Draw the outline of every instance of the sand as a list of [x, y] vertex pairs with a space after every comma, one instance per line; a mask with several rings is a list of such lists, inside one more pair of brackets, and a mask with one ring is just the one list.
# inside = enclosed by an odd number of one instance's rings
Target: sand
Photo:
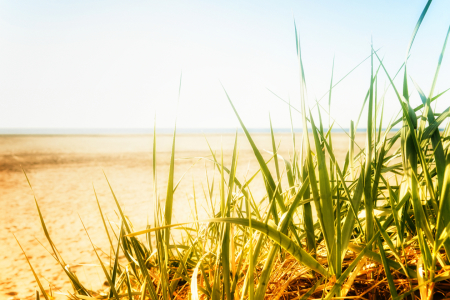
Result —
[[[152, 135], [105, 136], [87, 136], [0, 136], [0, 229], [0, 270], [0, 299], [32, 299], [37, 285], [35, 279], [13, 235], [15, 234], [46, 288], [50, 286], [55, 293], [65, 293], [72, 289], [61, 267], [46, 250], [50, 248], [43, 233], [33, 196], [21, 168], [27, 173], [51, 236], [65, 261], [87, 287], [102, 288], [104, 277], [82, 224], [82, 219], [93, 242], [97, 248], [109, 253], [108, 240], [101, 221], [92, 186], [96, 189], [104, 213], [113, 222], [117, 221], [114, 201], [103, 174], [105, 172], [120, 202], [136, 229], [143, 229], [148, 222], [152, 223], [153, 207], [151, 150], [152, 146]], [[205, 136], [219, 156], [222, 143], [225, 165], [229, 165], [234, 141], [234, 135], [191, 135], [183, 134], [177, 136], [176, 145], [175, 180], [177, 181], [194, 162], [199, 161], [186, 174], [175, 194], [173, 222], [181, 222], [189, 219], [194, 184], [199, 204], [204, 203], [201, 183], [206, 182], [205, 165], [211, 180], [213, 175], [213, 166], [210, 162], [192, 157], [206, 157], [210, 155]], [[171, 135], [158, 135], [157, 143], [158, 187], [161, 201], [164, 201], [172, 139]], [[237, 171], [238, 179], [259, 170], [246, 137], [239, 134], [239, 166]], [[333, 143], [338, 161], [343, 162], [348, 148], [348, 137], [344, 134], [334, 134]], [[288, 158], [292, 149], [292, 137], [287, 134], [276, 134], [277, 144], [281, 139], [280, 154]], [[271, 142], [269, 134], [253, 134], [255, 142], [260, 149], [271, 150]], [[251, 187], [255, 197], [264, 197], [263, 181], [258, 177]], [[357, 144], [364, 146], [364, 135], [357, 135]], [[207, 216], [206, 212], [200, 207], [201, 216]], [[301, 140], [300, 134], [296, 139], [299, 145]], [[267, 159], [271, 156], [264, 154]]]

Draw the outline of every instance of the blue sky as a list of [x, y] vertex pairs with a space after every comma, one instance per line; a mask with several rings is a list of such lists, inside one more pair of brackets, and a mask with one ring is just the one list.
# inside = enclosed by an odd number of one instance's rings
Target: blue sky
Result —
[[[176, 113], [178, 128], [234, 128], [238, 125], [221, 86], [223, 84], [248, 127], [267, 127], [269, 111], [275, 127], [289, 127], [289, 108], [268, 91], [268, 88], [300, 108], [298, 65], [296, 54], [293, 23], [294, 17], [300, 33], [308, 90], [308, 99], [310, 106], [327, 91], [330, 83], [332, 61], [335, 56], [335, 81], [340, 78], [370, 54], [370, 38], [383, 57], [388, 71], [394, 73], [403, 62], [410, 37], [426, 1], [422, 0], [396, 1], [299, 1], [0, 1], [0, 128], [124, 128], [151, 127], [156, 113], [158, 127], [173, 127]], [[408, 65], [409, 73], [424, 91], [428, 93], [445, 36], [450, 24], [450, 1], [434, 0], [416, 38]], [[331, 114], [342, 127], [347, 127], [351, 119], [356, 120], [370, 80], [370, 65], [367, 61], [333, 91]], [[435, 93], [450, 87], [450, 58], [445, 56]], [[386, 122], [399, 111], [399, 106], [391, 88], [386, 95]], [[448, 106], [450, 96], [446, 95], [437, 105], [438, 110]], [[377, 84], [381, 91], [388, 82], [382, 75]], [[181, 98], [177, 109], [178, 87], [182, 71]], [[413, 103], [419, 103], [417, 93], [410, 84]], [[300, 115], [296, 114], [294, 121], [296, 127], [301, 127]], [[366, 122], [363, 118], [360, 127]]]

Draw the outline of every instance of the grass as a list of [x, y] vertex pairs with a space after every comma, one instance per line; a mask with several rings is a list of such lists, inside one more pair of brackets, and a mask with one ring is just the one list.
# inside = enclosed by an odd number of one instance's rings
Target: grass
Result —
[[[279, 156], [275, 135], [271, 129], [272, 150], [270, 160], [265, 160], [245, 126], [226, 91], [226, 96], [241, 126], [259, 164], [259, 172], [245, 178], [237, 178], [238, 156], [237, 134], [231, 160], [225, 166], [222, 152], [218, 154], [211, 149], [211, 159], [220, 178], [219, 182], [206, 182], [204, 196], [209, 208], [209, 219], [199, 220], [195, 201], [191, 223], [172, 224], [172, 207], [177, 186], [174, 182], [175, 131], [164, 207], [160, 206], [156, 167], [157, 139], [153, 134], [154, 217], [152, 225], [141, 231], [135, 231], [130, 221], [124, 214], [112, 189], [121, 225], [109, 228], [98, 204], [111, 249], [108, 263], [101, 259], [97, 249], [93, 247], [109, 287], [98, 291], [89, 290], [66, 265], [49, 235], [37, 201], [37, 206], [43, 228], [54, 257], [64, 270], [73, 286], [73, 292], [67, 295], [72, 299], [210, 299], [303, 299], [314, 298], [333, 299], [354, 298], [377, 299], [418, 299], [445, 298], [450, 291], [450, 267], [449, 262], [450, 240], [450, 125], [442, 131], [438, 128], [450, 114], [449, 109], [439, 113], [433, 111], [430, 105], [445, 93], [433, 95], [448, 37], [447, 33], [429, 95], [425, 95], [414, 81], [415, 91], [410, 90], [407, 60], [416, 35], [430, 5], [431, 0], [426, 5], [413, 32], [404, 63], [394, 77], [387, 71], [376, 50], [371, 49], [371, 74], [367, 94], [361, 112], [367, 107], [367, 136], [365, 149], [355, 149], [355, 129], [360, 121], [351, 122], [348, 153], [344, 162], [335, 161], [330, 129], [325, 132], [321, 115], [328, 111], [318, 102], [314, 105], [320, 116], [315, 120], [306, 103], [306, 84], [299, 37], [296, 29], [296, 42], [300, 73], [301, 113], [304, 132], [300, 148], [292, 135], [294, 148], [289, 159]], [[378, 77], [382, 74], [386, 75], [401, 107], [401, 117], [389, 123], [386, 130], [382, 131], [385, 90], [380, 92], [377, 87]], [[267, 192], [265, 199], [254, 199], [249, 186], [260, 172]], [[30, 263], [40, 289], [36, 297], [53, 298], [52, 292], [45, 290]], [[408, 99], [412, 92], [418, 92], [423, 104], [413, 109]], [[328, 93], [328, 108], [332, 100], [332, 90], [342, 79], [333, 84], [333, 75]], [[393, 82], [397, 75], [404, 76], [401, 90]], [[395, 124], [403, 124], [398, 132], [390, 132]], [[180, 238], [174, 239], [174, 229], [182, 233]], [[218, 187], [218, 203], [213, 198]], [[290, 114], [295, 108], [288, 101]], [[288, 185], [280, 184], [285, 175]], [[312, 129], [312, 139], [308, 134], [307, 127]]]

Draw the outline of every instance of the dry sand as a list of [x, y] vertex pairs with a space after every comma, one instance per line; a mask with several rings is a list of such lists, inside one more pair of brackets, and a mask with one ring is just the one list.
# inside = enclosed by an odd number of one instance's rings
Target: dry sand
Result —
[[[49, 248], [41, 227], [32, 193], [21, 170], [21, 165], [29, 177], [51, 236], [65, 261], [87, 287], [98, 289], [104, 282], [101, 268], [92, 265], [97, 263], [92, 247], [80, 220], [84, 222], [88, 232], [96, 247], [109, 253], [108, 243], [95, 200], [92, 183], [96, 188], [104, 213], [112, 222], [117, 220], [114, 202], [102, 171], [104, 170], [125, 211], [137, 229], [143, 229], [148, 222], [152, 222], [152, 162], [151, 157], [152, 137], [148, 135], [108, 136], [0, 136], [0, 228], [0, 270], [0, 299], [32, 299], [37, 286], [31, 271], [13, 235], [17, 237], [46, 288], [51, 285], [55, 292], [71, 291], [71, 287], [61, 268], [43, 246]], [[192, 184], [194, 181], [199, 201], [203, 201], [201, 182], [206, 182], [205, 163], [210, 179], [213, 175], [212, 163], [201, 160], [187, 172], [175, 195], [174, 206], [174, 223], [190, 219], [189, 203], [192, 198]], [[197, 159], [191, 158], [210, 155], [204, 135], [177, 135], [175, 177], [176, 182]], [[163, 202], [168, 172], [172, 137], [168, 135], [158, 135], [157, 141], [158, 188]], [[243, 178], [248, 171], [252, 174], [259, 169], [249, 144], [243, 135], [238, 135], [239, 155], [238, 177]], [[233, 147], [234, 135], [209, 135], [205, 136], [219, 155], [222, 142], [225, 165], [229, 165]], [[348, 137], [344, 134], [334, 134], [333, 143], [339, 163], [343, 161], [348, 148]], [[289, 134], [277, 134], [277, 143], [281, 140], [280, 154], [287, 157], [292, 149], [292, 140]], [[260, 149], [271, 149], [270, 135], [254, 133], [253, 138]], [[260, 177], [251, 188], [255, 197], [264, 197], [264, 187]], [[357, 144], [364, 146], [364, 135], [357, 135]], [[302, 140], [299, 134], [297, 144]]]

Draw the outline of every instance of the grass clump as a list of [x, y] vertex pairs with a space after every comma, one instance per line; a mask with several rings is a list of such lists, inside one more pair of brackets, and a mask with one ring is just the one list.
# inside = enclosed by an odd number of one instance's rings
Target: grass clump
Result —
[[[355, 150], [355, 123], [351, 123], [348, 152], [344, 163], [336, 162], [331, 137], [331, 128], [325, 132], [319, 110], [319, 120], [315, 120], [306, 104], [306, 88], [299, 37], [296, 30], [296, 42], [300, 70], [301, 106], [303, 129], [303, 139], [301, 148], [294, 148], [289, 160], [278, 155], [273, 130], [271, 135], [273, 147], [269, 161], [264, 159], [227, 94], [227, 98], [236, 115], [259, 164], [258, 173], [243, 179], [235, 176], [238, 163], [237, 136], [230, 164], [224, 165], [223, 153], [219, 156], [212, 149], [210, 157], [220, 177], [219, 182], [206, 183], [205, 198], [209, 205], [209, 218], [203, 221], [197, 217], [189, 223], [172, 224], [172, 206], [177, 185], [173, 182], [176, 133], [174, 132], [165, 206], [160, 206], [156, 167], [156, 134], [153, 135], [154, 218], [152, 226], [136, 232], [122, 210], [111, 187], [121, 222], [112, 236], [99, 207], [111, 247], [110, 262], [105, 263], [94, 248], [109, 287], [99, 291], [88, 290], [67, 267], [50, 237], [38, 206], [41, 222], [55, 258], [61, 265], [73, 285], [73, 292], [67, 296], [72, 299], [207, 299], [302, 299], [317, 298], [332, 299], [357, 298], [384, 299], [445, 298], [450, 289], [449, 253], [450, 249], [450, 126], [438, 129], [450, 114], [449, 108], [441, 113], [434, 112], [430, 105], [445, 93], [433, 95], [447, 40], [447, 34], [429, 96], [413, 83], [423, 102], [419, 107], [411, 107], [409, 100], [411, 92], [408, 84], [407, 59], [416, 34], [431, 2], [429, 0], [413, 32], [404, 63], [397, 73], [403, 75], [403, 87], [397, 88], [375, 49], [371, 49], [371, 77], [363, 107], [368, 107], [366, 147]], [[391, 123], [382, 131], [384, 94], [379, 100], [376, 82], [381, 73], [386, 75], [401, 107], [401, 117]], [[260, 171], [266, 190], [266, 199], [254, 199], [249, 186]], [[44, 290], [37, 276], [42, 298], [51, 299], [52, 294]], [[219, 204], [215, 204], [213, 193], [218, 186]], [[181, 238], [173, 239], [173, 230], [182, 231]], [[402, 128], [395, 132], [391, 128], [400, 123]], [[280, 184], [284, 175], [287, 179], [287, 187]], [[333, 85], [332, 78], [329, 93], [330, 104]], [[307, 127], [312, 128], [312, 138], [308, 133]], [[193, 216], [198, 216], [196, 204]], [[274, 166], [276, 173], [269, 171]]]

